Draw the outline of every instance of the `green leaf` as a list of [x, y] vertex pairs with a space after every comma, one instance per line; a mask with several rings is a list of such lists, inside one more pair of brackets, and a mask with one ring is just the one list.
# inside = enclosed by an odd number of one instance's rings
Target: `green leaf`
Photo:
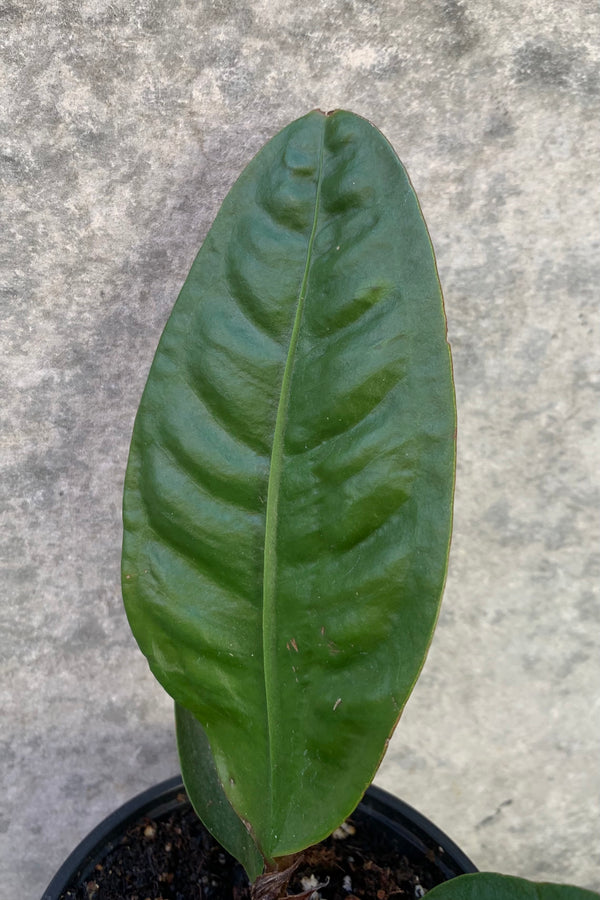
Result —
[[315, 111], [284, 128], [250, 163], [228, 195], [194, 263], [160, 341], [135, 423], [124, 495], [123, 593], [131, 627], [155, 675], [171, 695], [198, 720], [207, 738], [222, 789], [267, 858], [291, 854], [323, 838], [353, 810], [374, 775], [395, 724], [419, 674], [436, 622], [447, 562], [453, 493], [455, 409], [443, 306], [430, 242], [418, 203], [401, 163], [384, 137], [367, 121], [343, 110], [328, 115]]
[[178, 748], [181, 762], [183, 780], [189, 797], [196, 812], [205, 825], [223, 847], [243, 864], [250, 880], [254, 881], [263, 870], [263, 858], [246, 827], [231, 806], [219, 780], [206, 734], [195, 717], [181, 705], [175, 704], [175, 712]]
[[568, 885], [532, 882], [521, 878], [482, 872], [460, 876], [437, 886], [427, 894], [428, 900], [598, 900], [598, 894], [584, 889]]

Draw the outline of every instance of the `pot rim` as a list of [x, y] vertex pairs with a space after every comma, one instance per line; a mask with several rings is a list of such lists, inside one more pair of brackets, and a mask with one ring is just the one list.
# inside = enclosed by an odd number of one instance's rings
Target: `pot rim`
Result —
[[[106, 854], [129, 826], [151, 812], [152, 818], [171, 811], [182, 801], [177, 797], [185, 791], [181, 776], [175, 775], [139, 793], [112, 812], [90, 831], [68, 856], [56, 873], [42, 896], [41, 900], [57, 900], [73, 881], [74, 876], [80, 874], [99, 857], [100, 853]], [[370, 785], [358, 806], [373, 819], [394, 828], [398, 833], [407, 838], [417, 851], [427, 855], [433, 853], [438, 857], [439, 866], [453, 875], [478, 872], [477, 868], [461, 849], [443, 832], [422, 814], [408, 804], [378, 786]]]

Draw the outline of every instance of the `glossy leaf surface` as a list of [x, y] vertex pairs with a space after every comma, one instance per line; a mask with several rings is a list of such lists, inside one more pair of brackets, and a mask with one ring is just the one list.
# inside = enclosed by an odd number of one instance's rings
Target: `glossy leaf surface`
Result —
[[575, 886], [535, 882], [516, 877], [481, 872], [457, 877], [435, 887], [426, 895], [433, 900], [598, 900], [598, 894]]
[[194, 263], [160, 341], [135, 424], [124, 496], [123, 592], [130, 625], [157, 678], [181, 706], [195, 715], [208, 739], [218, 777], [229, 802], [250, 829], [266, 858], [292, 853], [324, 837], [352, 811], [374, 775], [390, 735], [421, 668], [436, 620], [445, 574], [451, 522], [455, 419], [450, 361], [441, 296], [431, 246], [414, 192], [396, 155], [382, 135], [364, 119], [343, 111], [327, 115], [315, 111], [284, 128], [250, 163], [228, 195]]
[[223, 847], [243, 864], [252, 882], [262, 873], [263, 859], [245, 825], [230, 805], [217, 773], [207, 737], [201, 725], [191, 712], [176, 703], [175, 710], [178, 748], [185, 788], [198, 816]]

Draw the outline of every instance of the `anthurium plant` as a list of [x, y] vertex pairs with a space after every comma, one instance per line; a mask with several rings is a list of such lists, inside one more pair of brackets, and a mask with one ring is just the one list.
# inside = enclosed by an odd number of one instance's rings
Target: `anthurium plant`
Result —
[[193, 806], [209, 830], [245, 867], [258, 895], [282, 895], [299, 853], [328, 835], [353, 811], [374, 775], [423, 664], [438, 616], [450, 541], [455, 455], [455, 402], [444, 311], [432, 248], [419, 205], [403, 166], [387, 140], [367, 120], [346, 111], [312, 112], [284, 128], [252, 160], [228, 194], [194, 263], [161, 337], [136, 418], [124, 490], [123, 596], [131, 628], [156, 677], [175, 700], [177, 739], [184, 782]]

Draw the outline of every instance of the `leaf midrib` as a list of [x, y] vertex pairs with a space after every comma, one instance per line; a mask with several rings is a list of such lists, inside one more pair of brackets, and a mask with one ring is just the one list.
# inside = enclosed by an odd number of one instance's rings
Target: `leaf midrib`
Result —
[[275, 679], [274, 662], [276, 655], [276, 611], [275, 607], [277, 562], [276, 551], [279, 496], [283, 468], [284, 438], [288, 413], [293, 367], [305, 302], [320, 204], [322, 182], [325, 134], [325, 123], [323, 123], [315, 198], [315, 209], [302, 280], [297, 301], [297, 306], [282, 380], [274, 430], [267, 492], [265, 525], [262, 622], [263, 644], [263, 668], [265, 687], [268, 744], [267, 749], [269, 822], [273, 823], [273, 778], [272, 751], [276, 724], [273, 717]]

